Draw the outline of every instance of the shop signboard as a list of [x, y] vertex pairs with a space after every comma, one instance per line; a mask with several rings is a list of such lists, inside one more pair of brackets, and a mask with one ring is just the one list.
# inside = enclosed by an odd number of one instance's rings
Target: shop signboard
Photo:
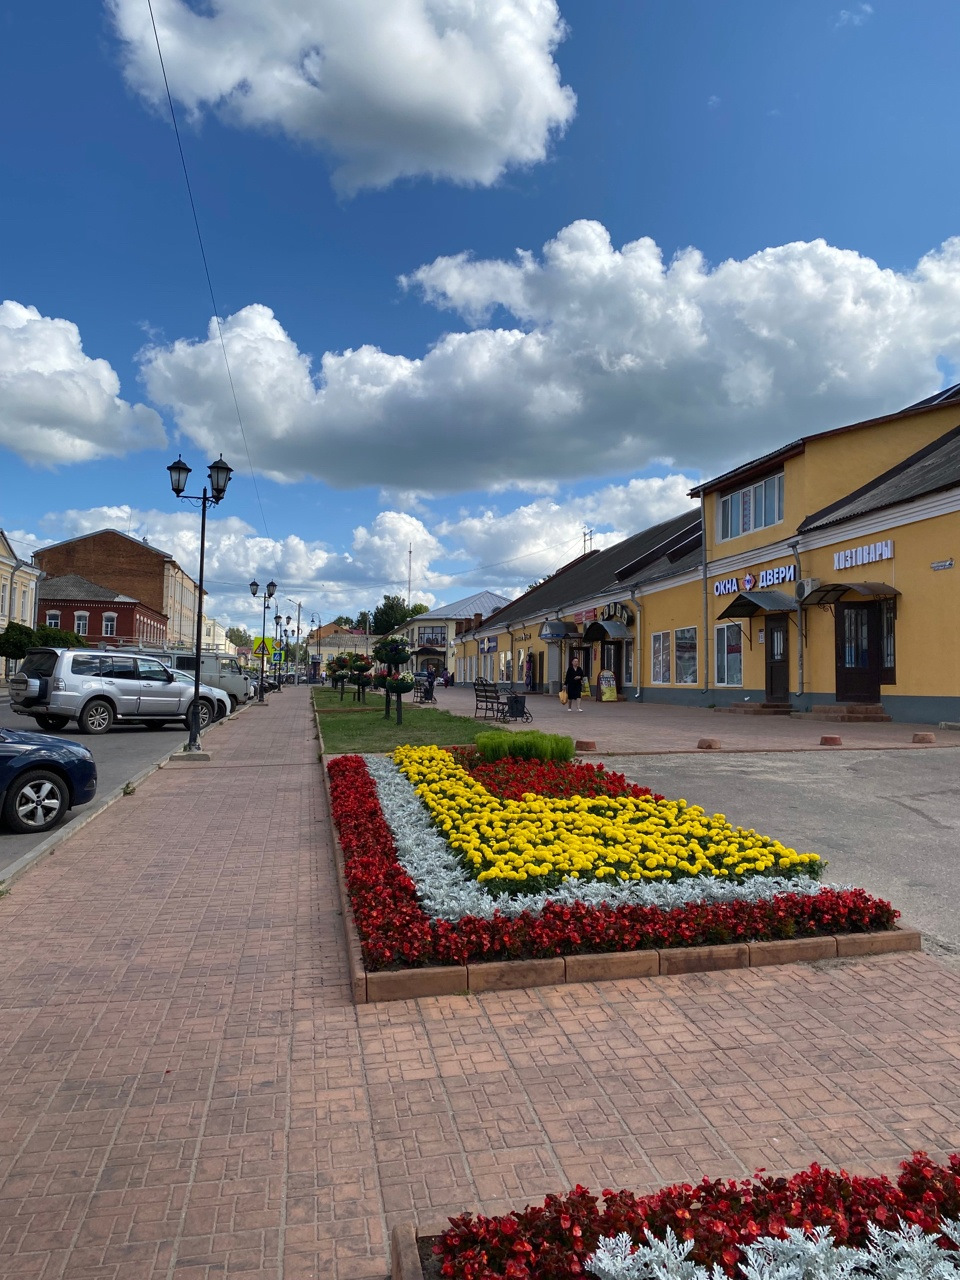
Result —
[[574, 620], [577, 624], [581, 624], [597, 620], [597, 610], [594, 608], [574, 613]]
[[765, 590], [796, 581], [796, 564], [788, 564], [760, 570], [758, 577], [749, 572], [741, 578], [730, 577], [717, 580], [714, 584], [714, 595], [718, 597], [736, 594], [741, 591], [749, 592], [755, 589]]
[[858, 567], [894, 558], [894, 542], [892, 538], [845, 549], [833, 553], [833, 564], [834, 570]]
[[496, 652], [498, 649], [499, 636], [489, 636], [480, 638], [480, 653], [487, 653]]
[[603, 607], [598, 616], [598, 621], [616, 620], [622, 623], [625, 627], [629, 627], [633, 625], [633, 616], [630, 610], [624, 604], [617, 602], [611, 602]]
[[600, 692], [600, 699], [605, 702], [612, 701], [617, 701], [618, 697], [615, 673], [610, 670], [601, 670], [598, 676], [598, 680]]

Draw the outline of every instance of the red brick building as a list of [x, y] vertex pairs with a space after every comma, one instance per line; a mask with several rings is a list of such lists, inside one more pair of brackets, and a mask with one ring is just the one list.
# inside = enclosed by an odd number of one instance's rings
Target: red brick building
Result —
[[115, 530], [105, 529], [45, 547], [34, 553], [34, 563], [51, 578], [75, 575], [125, 597], [164, 617], [166, 624], [165, 644], [192, 643], [195, 637], [199, 595], [197, 585], [180, 567], [171, 555], [143, 541]]
[[45, 578], [40, 581], [38, 593], [38, 623], [77, 633], [90, 645], [132, 642], [142, 645], [162, 645], [166, 643], [166, 620], [164, 615], [135, 599], [89, 581], [74, 573], [55, 578]]

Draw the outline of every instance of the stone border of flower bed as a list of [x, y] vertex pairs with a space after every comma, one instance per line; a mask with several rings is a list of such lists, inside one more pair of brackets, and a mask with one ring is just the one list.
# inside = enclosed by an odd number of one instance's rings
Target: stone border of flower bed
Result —
[[[366, 972], [345, 877], [344, 855], [332, 818], [330, 825], [347, 950], [351, 992], [356, 1004], [447, 995], [456, 995], [625, 978], [665, 976], [922, 950], [919, 931], [901, 926], [889, 931], [818, 936], [798, 939], [593, 954]], [[328, 812], [332, 814], [332, 800], [321, 740], [320, 768]]]

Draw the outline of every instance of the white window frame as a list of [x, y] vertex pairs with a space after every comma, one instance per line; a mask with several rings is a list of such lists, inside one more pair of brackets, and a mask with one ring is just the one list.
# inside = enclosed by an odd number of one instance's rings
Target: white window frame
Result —
[[[736, 623], [720, 623], [715, 628], [715, 683], [717, 687], [743, 688], [743, 636], [742, 627]], [[728, 661], [729, 649], [727, 641], [727, 632], [734, 627], [740, 636], [740, 676], [739, 680], [732, 681], [728, 679]]]
[[61, 623], [61, 610], [47, 610], [45, 614], [45, 625], [54, 629], [60, 629]]
[[89, 633], [89, 612], [81, 611], [75, 611], [74, 618], [74, 631], [79, 636], [87, 636]]
[[[728, 541], [755, 530], [769, 527], [784, 522], [784, 473], [780, 471], [743, 488], [721, 495], [717, 502], [717, 541]], [[757, 519], [757, 512], [762, 509], [761, 519]]]
[[7, 616], [8, 583], [5, 579], [0, 585], [0, 616]]
[[[674, 629], [674, 647], [675, 683], [679, 685], [694, 685], [698, 684], [699, 659], [698, 629], [695, 625], [691, 627], [679, 628]], [[688, 636], [692, 632], [693, 642], [693, 663], [692, 672], [688, 671], [685, 679], [681, 673], [679, 636]]]
[[651, 633], [651, 684], [658, 685], [667, 685], [671, 683], [672, 643], [672, 633], [668, 630]]
[[105, 637], [116, 637], [116, 627], [118, 615], [114, 613], [104, 613], [102, 616], [102, 627], [101, 634]]

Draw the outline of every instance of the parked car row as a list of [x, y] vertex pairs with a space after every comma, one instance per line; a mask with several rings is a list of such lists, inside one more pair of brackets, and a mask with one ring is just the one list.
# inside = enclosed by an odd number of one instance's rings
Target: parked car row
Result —
[[97, 783], [97, 768], [91, 752], [82, 744], [33, 732], [0, 728], [0, 820], [11, 832], [37, 834], [49, 830], [64, 818], [69, 809], [89, 802], [95, 797]]
[[[180, 723], [189, 728], [193, 712], [194, 674], [168, 667], [156, 657], [130, 651], [77, 649], [45, 647], [29, 650], [20, 667], [9, 683], [12, 712], [32, 717], [40, 728], [57, 731], [74, 721], [82, 734], [104, 734], [116, 724], [137, 723], [160, 727], [168, 723]], [[199, 723], [201, 730], [233, 709], [232, 699], [225, 691], [202, 682], [199, 692]]]

